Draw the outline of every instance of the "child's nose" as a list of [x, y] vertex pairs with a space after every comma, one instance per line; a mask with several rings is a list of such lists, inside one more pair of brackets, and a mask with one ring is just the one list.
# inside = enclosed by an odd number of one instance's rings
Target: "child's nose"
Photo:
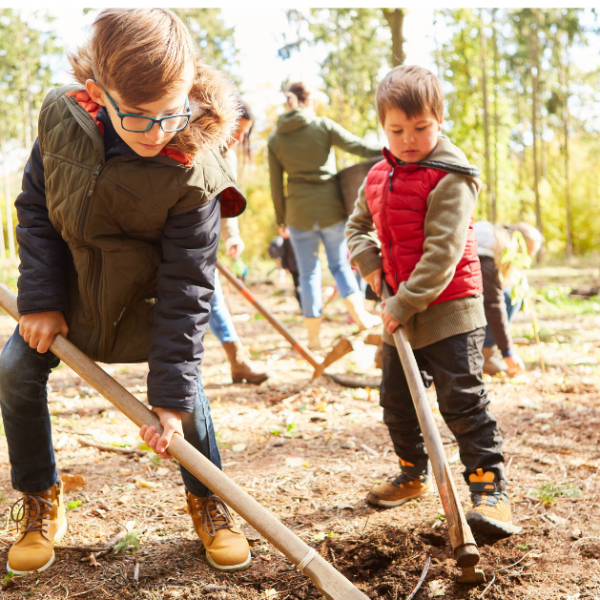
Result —
[[159, 141], [164, 138], [165, 134], [162, 130], [159, 123], [154, 123], [150, 130], [145, 133], [145, 136], [151, 141], [155, 143]]

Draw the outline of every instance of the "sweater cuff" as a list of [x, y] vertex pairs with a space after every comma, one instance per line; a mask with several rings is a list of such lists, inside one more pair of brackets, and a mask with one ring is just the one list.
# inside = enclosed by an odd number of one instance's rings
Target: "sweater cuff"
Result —
[[509, 348], [505, 350], [501, 350], [502, 357], [505, 358], [509, 357], [513, 357], [515, 354], [514, 350], [511, 348]]
[[376, 270], [382, 268], [382, 262], [381, 255], [378, 250], [373, 249], [363, 252], [351, 259], [352, 264], [358, 267], [361, 275], [363, 278], [367, 275]]
[[386, 308], [393, 318], [403, 326], [407, 323], [410, 318], [417, 312], [412, 306], [407, 303], [402, 301], [398, 294], [397, 294], [387, 299]]

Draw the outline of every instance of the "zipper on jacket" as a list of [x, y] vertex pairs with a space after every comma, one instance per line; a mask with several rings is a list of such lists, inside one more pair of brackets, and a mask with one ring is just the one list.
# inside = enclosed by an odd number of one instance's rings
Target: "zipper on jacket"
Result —
[[[91, 288], [88, 295], [90, 299], [90, 305], [94, 315], [94, 319], [97, 323], [96, 331], [90, 342], [90, 353], [97, 355], [102, 335], [102, 321], [98, 295], [102, 269], [102, 251], [98, 248], [93, 246], [87, 249], [95, 260], [90, 262], [90, 266], [95, 266], [91, 278]], [[85, 223], [89, 210], [96, 184], [103, 165], [101, 163], [97, 165], [92, 174], [92, 179], [86, 194], [79, 221], [79, 233], [82, 240], [84, 239], [84, 233]]]
[[[385, 228], [388, 236], [389, 242], [390, 261], [394, 270], [394, 276], [397, 284], [398, 290], [400, 283], [398, 277], [398, 272], [396, 267], [394, 263], [392, 245], [392, 238], [390, 234], [390, 230], [388, 226], [388, 218], [383, 218], [382, 223], [385, 219]], [[395, 166], [392, 166], [389, 177], [389, 182], [388, 191], [385, 192], [384, 197], [384, 201], [382, 207], [382, 214], [385, 215], [385, 211], [387, 207], [388, 203], [388, 199], [393, 189], [392, 181], [395, 170]]]

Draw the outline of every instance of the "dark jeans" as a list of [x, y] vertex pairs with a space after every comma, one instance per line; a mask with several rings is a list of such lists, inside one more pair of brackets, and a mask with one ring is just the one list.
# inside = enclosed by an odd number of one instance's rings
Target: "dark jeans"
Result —
[[[8, 446], [12, 472], [12, 484], [15, 490], [26, 493], [36, 493], [52, 487], [58, 479], [52, 441], [50, 415], [48, 410], [46, 385], [51, 370], [59, 365], [59, 359], [49, 351], [42, 355], [32, 348], [20, 336], [17, 328], [0, 355], [0, 404]], [[208, 402], [198, 374], [196, 402], [193, 413], [181, 413], [184, 436], [187, 441], [221, 469], [221, 463]], [[210, 490], [188, 471], [180, 466], [183, 480], [187, 489], [196, 496], [203, 497], [211, 494]]]
[[[481, 351], [486, 330], [482, 327], [474, 331], [450, 337], [414, 351], [415, 356], [426, 388], [434, 382], [441, 414], [457, 441], [461, 459], [465, 467], [464, 477], [468, 484], [468, 475], [481, 468], [485, 471], [494, 471], [499, 481], [504, 479], [504, 458], [502, 452], [502, 437], [495, 419], [488, 408], [489, 402], [482, 378], [483, 357]], [[404, 460], [414, 465], [415, 475], [426, 469], [428, 459], [423, 438], [405, 375], [395, 346], [384, 343], [380, 402], [383, 409], [384, 421], [389, 430], [396, 454]]]

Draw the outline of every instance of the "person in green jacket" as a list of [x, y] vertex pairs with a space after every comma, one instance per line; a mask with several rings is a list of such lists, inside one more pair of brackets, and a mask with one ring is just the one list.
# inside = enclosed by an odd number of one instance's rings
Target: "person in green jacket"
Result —
[[[268, 140], [271, 191], [279, 230], [282, 237], [290, 239], [297, 259], [300, 278], [302, 306], [308, 332], [309, 348], [316, 349], [322, 347], [319, 336], [322, 307], [321, 282], [321, 266], [318, 258], [319, 240], [323, 242], [329, 267], [349, 313], [360, 329], [367, 329], [382, 323], [379, 318], [366, 312], [363, 305], [363, 298], [349, 263], [344, 231], [347, 217], [336, 174], [334, 146], [356, 155], [367, 158], [381, 155], [381, 145], [367, 143], [326, 117], [317, 117], [313, 110], [309, 91], [302, 82], [291, 84], [286, 94], [288, 111], [279, 117], [276, 130]], [[287, 172], [287, 195], [284, 194], [283, 171]]]

